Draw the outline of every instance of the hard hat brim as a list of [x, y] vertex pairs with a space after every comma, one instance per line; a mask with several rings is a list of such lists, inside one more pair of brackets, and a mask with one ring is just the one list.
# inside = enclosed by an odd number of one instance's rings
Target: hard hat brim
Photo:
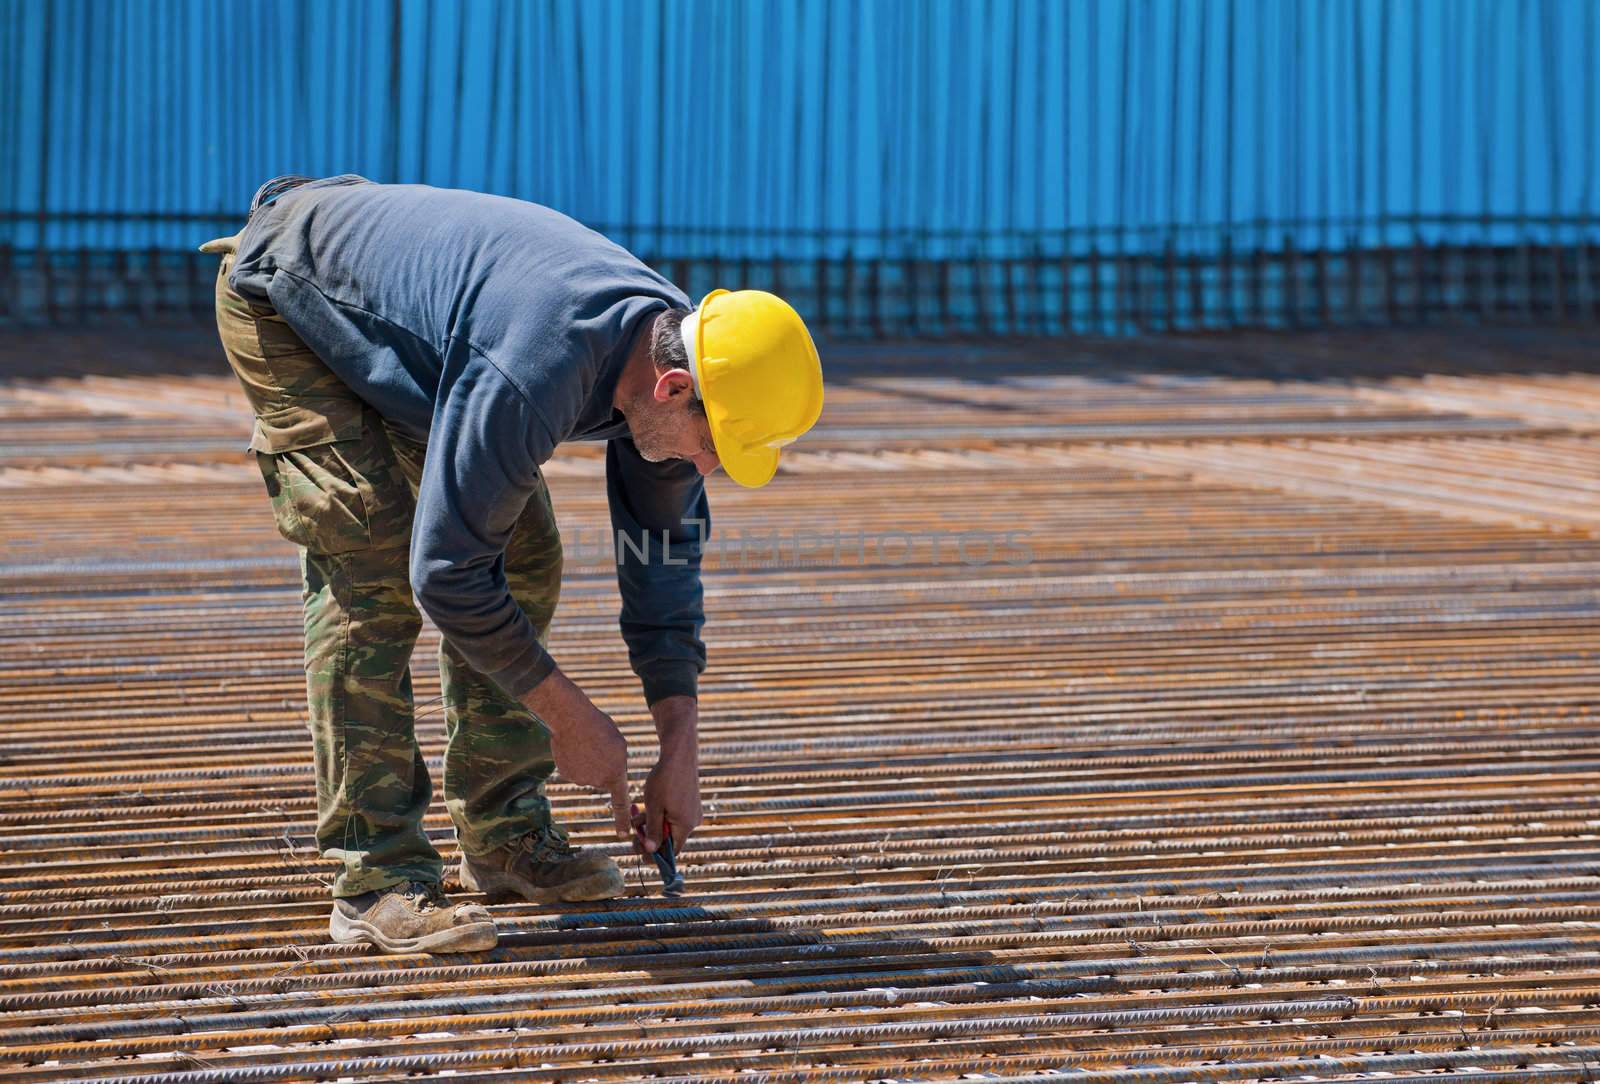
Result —
[[764, 447], [745, 448], [734, 446], [732, 442], [720, 439], [715, 424], [711, 426], [713, 442], [717, 449], [720, 462], [725, 472], [738, 484], [747, 488], [760, 488], [769, 482], [775, 474], [779, 460], [779, 449]]

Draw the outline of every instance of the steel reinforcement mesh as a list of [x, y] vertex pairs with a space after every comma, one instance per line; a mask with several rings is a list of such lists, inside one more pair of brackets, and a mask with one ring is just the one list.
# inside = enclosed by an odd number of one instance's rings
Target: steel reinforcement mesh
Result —
[[[501, 947], [477, 956], [384, 956], [327, 942], [327, 866], [310, 846], [314, 799], [303, 707], [296, 555], [277, 536], [245, 443], [244, 406], [206, 336], [149, 330], [134, 334], [12, 334], [0, 354], [0, 929], [0, 1081], [519, 1081], [1346, 1080], [1429, 1075], [1488, 1081], [1586, 1081], [1600, 1071], [1600, 901], [1596, 633], [1600, 628], [1600, 384], [1591, 332], [1384, 333], [831, 351], [828, 411], [770, 488], [748, 492], [715, 478], [702, 732], [706, 821], [684, 858], [688, 894], [664, 900], [655, 870], [608, 839], [600, 801], [557, 782], [550, 797], [578, 843], [611, 849], [628, 874], [622, 899], [561, 908], [497, 905]], [[553, 653], [625, 728], [641, 779], [654, 744], [617, 632], [600, 458], [577, 447], [547, 468], [569, 555]], [[431, 638], [415, 658], [422, 748], [437, 765], [442, 736]], [[453, 865], [454, 835], [437, 799], [426, 829]]]

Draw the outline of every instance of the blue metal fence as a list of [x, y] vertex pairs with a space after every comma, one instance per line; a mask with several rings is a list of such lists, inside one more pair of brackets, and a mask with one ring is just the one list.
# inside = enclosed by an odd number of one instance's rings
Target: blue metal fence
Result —
[[0, 316], [76, 317], [110, 307], [155, 314], [203, 303], [205, 267], [189, 255], [196, 241], [231, 228], [254, 186], [271, 174], [359, 172], [373, 178], [486, 189], [548, 203], [604, 230], [698, 291], [713, 284], [777, 286], [829, 330], [866, 333], [1041, 332], [1430, 319], [1591, 318], [1600, 302], [1595, 155], [1597, 10], [1590, 0], [284, 0], [0, 0]]

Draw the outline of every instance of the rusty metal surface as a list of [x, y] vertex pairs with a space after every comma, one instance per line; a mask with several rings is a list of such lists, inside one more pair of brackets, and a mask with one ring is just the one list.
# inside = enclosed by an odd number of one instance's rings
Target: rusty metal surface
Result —
[[[203, 345], [151, 347], [121, 375], [108, 355], [42, 374], [38, 357], [73, 358], [71, 341], [7, 346], [0, 416], [0, 1081], [468, 1080], [1335, 1080], [1432, 1074], [1484, 1081], [1589, 1081], [1600, 1064], [1600, 799], [1596, 795], [1600, 541], [1593, 534], [1600, 450], [1588, 421], [1600, 394], [1578, 333], [1498, 337], [1241, 337], [1075, 347], [841, 351], [824, 426], [766, 491], [714, 484], [720, 551], [711, 558], [703, 739], [707, 821], [683, 860], [689, 894], [663, 900], [654, 868], [623, 854], [629, 896], [566, 910], [497, 906], [504, 943], [488, 955], [386, 957], [327, 944], [324, 866], [309, 848], [313, 797], [302, 711], [294, 553], [274, 535], [225, 374], [206, 371]], [[654, 746], [616, 630], [599, 460], [578, 448], [548, 470], [570, 557], [552, 651], [620, 719], [642, 775]], [[580, 843], [609, 847], [598, 801], [557, 784], [552, 800]], [[441, 753], [431, 639], [416, 659], [424, 753]], [[451, 860], [450, 824], [437, 802], [426, 827]], [[985, 556], [971, 531], [1011, 537]], [[196, 360], [163, 374], [162, 348]]]

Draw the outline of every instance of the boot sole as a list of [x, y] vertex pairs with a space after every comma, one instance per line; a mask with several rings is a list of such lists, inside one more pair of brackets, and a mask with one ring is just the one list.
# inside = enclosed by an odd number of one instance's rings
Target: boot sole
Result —
[[476, 871], [464, 860], [460, 872], [460, 882], [467, 890], [483, 893], [490, 904], [517, 901], [539, 903], [584, 902], [611, 899], [623, 894], [624, 881], [619, 869], [601, 870], [587, 877], [557, 886], [540, 887], [525, 879], [500, 871]]
[[384, 952], [393, 954], [422, 952], [439, 953], [478, 952], [494, 948], [499, 940], [493, 921], [479, 922], [453, 927], [415, 938], [392, 938], [364, 921], [350, 918], [336, 909], [330, 917], [329, 930], [331, 938], [337, 944], [373, 944]]

